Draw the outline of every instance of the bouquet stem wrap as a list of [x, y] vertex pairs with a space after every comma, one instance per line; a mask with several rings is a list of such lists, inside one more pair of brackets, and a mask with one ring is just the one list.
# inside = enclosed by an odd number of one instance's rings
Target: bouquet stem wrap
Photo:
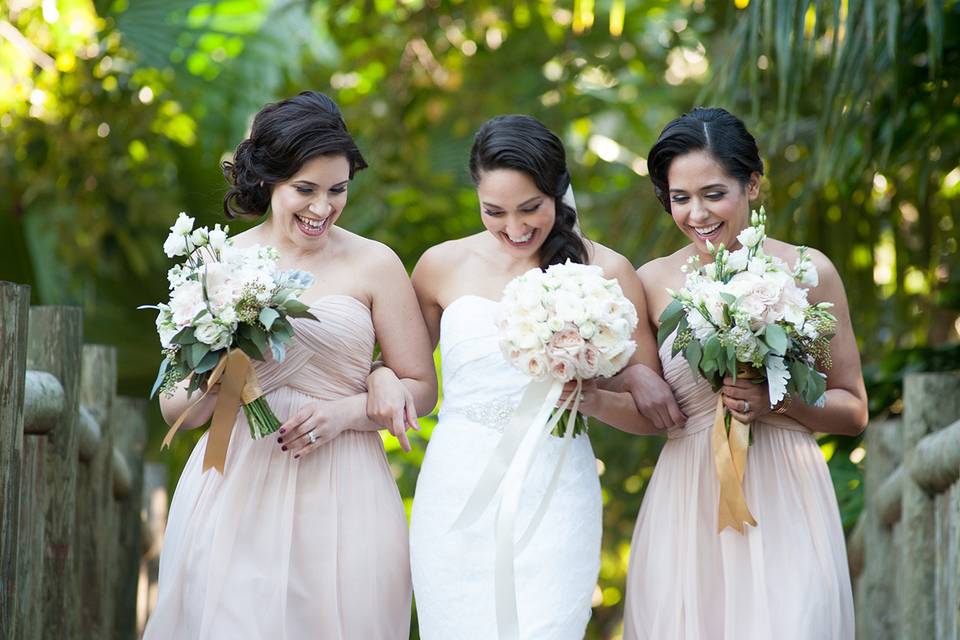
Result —
[[[529, 384], [505, 432], [459, 516], [452, 526], [453, 530], [464, 528], [476, 522], [494, 500], [498, 488], [503, 487], [497, 507], [495, 533], [495, 595], [498, 635], [501, 640], [518, 640], [519, 629], [514, 570], [515, 557], [521, 552], [532, 537], [544, 515], [557, 486], [563, 464], [573, 438], [574, 426], [579, 406], [582, 383], [578, 378], [576, 388], [560, 406], [555, 406], [563, 391], [564, 383], [557, 380], [535, 381]], [[535, 513], [520, 539], [515, 544], [515, 525], [524, 483], [540, 446], [562, 417], [568, 408], [570, 412], [561, 452], [547, 488]]]
[[222, 384], [216, 401], [204, 457], [203, 470], [214, 468], [221, 474], [223, 473], [229, 442], [239, 409], [259, 399], [263, 394], [249, 357], [240, 349], [230, 349], [220, 360], [211, 373], [207, 385], [207, 390], [184, 411], [168, 431], [163, 441], [163, 447], [168, 447], [190, 410], [206, 396], [209, 391], [218, 381]]
[[750, 425], [742, 423], [730, 415], [730, 430], [728, 435], [726, 427], [727, 412], [723, 404], [722, 398], [718, 398], [714, 424], [712, 431], [712, 446], [720, 491], [718, 515], [718, 532], [729, 526], [743, 534], [747, 523], [753, 527], [757, 524], [746, 503], [742, 483], [746, 468], [749, 439]]

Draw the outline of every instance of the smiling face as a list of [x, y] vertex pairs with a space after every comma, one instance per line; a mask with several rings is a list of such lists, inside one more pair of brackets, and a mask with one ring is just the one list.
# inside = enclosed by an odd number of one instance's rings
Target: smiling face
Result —
[[708, 153], [701, 150], [678, 156], [671, 162], [667, 176], [668, 180], [671, 214], [678, 227], [691, 239], [698, 253], [706, 259], [710, 257], [706, 246], [707, 240], [717, 247], [721, 243], [732, 250], [738, 246], [736, 237], [749, 223], [750, 201], [759, 195], [760, 176], [756, 171], [745, 185], [725, 172], [721, 165]]
[[313, 247], [329, 234], [330, 227], [336, 222], [346, 204], [350, 171], [349, 161], [344, 156], [319, 156], [308, 161], [288, 180], [274, 185], [271, 196], [271, 222], [275, 233], [283, 237], [295, 246], [305, 248]]
[[531, 177], [522, 172], [510, 169], [495, 169], [481, 172], [477, 187], [477, 191], [481, 206], [481, 215], [484, 226], [506, 250], [516, 257], [535, 259], [540, 248], [552, 229], [556, 218], [555, 200], [540, 191]]

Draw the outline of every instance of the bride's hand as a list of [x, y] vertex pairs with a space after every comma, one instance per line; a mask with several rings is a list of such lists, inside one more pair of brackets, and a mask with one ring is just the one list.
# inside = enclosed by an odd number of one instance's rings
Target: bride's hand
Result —
[[637, 364], [627, 368], [621, 375], [624, 376], [625, 390], [630, 392], [640, 414], [652, 422], [657, 429], [665, 430], [671, 427], [683, 427], [686, 422], [686, 417], [681, 410], [675, 398], [672, 390], [662, 377], [645, 365]]
[[[597, 390], [597, 379], [589, 379], [581, 381], [581, 388], [580, 393], [581, 397], [580, 402], [581, 402], [579, 412], [585, 413], [583, 406], [588, 400], [588, 396]], [[573, 392], [575, 392], [577, 384], [576, 379], [565, 383], [560, 397], [556, 403], [558, 407], [562, 405]]]
[[328, 443], [342, 432], [348, 417], [341, 400], [323, 401], [309, 402], [282, 424], [277, 433], [277, 441], [282, 451], [292, 454], [294, 458], [299, 458]]
[[406, 433], [407, 429], [420, 430], [414, 398], [410, 391], [397, 377], [392, 370], [384, 366], [374, 370], [367, 378], [368, 389], [366, 410], [368, 419], [382, 428], [386, 429], [397, 438], [403, 451], [410, 451], [411, 447]]

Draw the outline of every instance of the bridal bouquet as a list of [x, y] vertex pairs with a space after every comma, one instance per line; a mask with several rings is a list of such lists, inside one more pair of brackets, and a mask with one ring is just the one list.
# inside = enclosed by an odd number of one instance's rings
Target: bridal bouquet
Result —
[[[567, 263], [550, 266], [546, 271], [533, 269], [511, 281], [504, 290], [497, 323], [501, 333], [500, 345], [505, 358], [516, 368], [537, 381], [552, 379], [563, 382], [613, 376], [627, 364], [637, 345], [630, 339], [638, 321], [635, 308], [624, 296], [617, 281], [604, 278], [601, 267]], [[581, 430], [581, 424], [578, 420], [574, 436]]]
[[674, 299], [660, 317], [659, 344], [677, 329], [671, 353], [682, 352], [692, 369], [708, 380], [715, 392], [720, 389], [725, 375], [745, 374], [768, 382], [770, 406], [776, 406], [788, 393], [798, 395], [807, 404], [822, 404], [826, 376], [815, 368], [819, 361], [829, 366], [829, 342], [836, 329], [836, 318], [827, 310], [834, 305], [826, 302], [812, 305], [807, 300], [807, 287], [818, 285], [818, 274], [804, 247], [799, 247], [799, 257], [792, 270], [782, 259], [765, 254], [762, 247], [765, 237], [765, 213], [762, 209], [751, 216], [752, 225], [737, 235], [741, 248], [731, 252], [722, 246], [710, 249], [715, 261], [701, 267], [696, 256], [690, 259], [684, 287], [678, 292], [668, 291]]
[[[809, 405], [822, 405], [826, 384], [825, 375], [817, 369], [818, 362], [830, 367], [829, 341], [836, 329], [836, 319], [829, 311], [830, 303], [809, 304], [806, 288], [818, 285], [818, 274], [805, 248], [800, 246], [798, 260], [792, 269], [781, 259], [763, 253], [766, 216], [763, 208], [751, 214], [751, 224], [736, 237], [741, 247], [734, 251], [707, 244], [715, 262], [701, 266], [695, 255], [682, 270], [688, 274], [681, 291], [668, 290], [673, 299], [661, 316], [657, 343], [662, 344], [676, 330], [671, 354], [682, 353], [695, 375], [702, 375], [716, 392], [722, 387], [724, 376], [744, 377], [768, 382], [770, 407], [775, 407], [789, 394], [798, 396]], [[741, 488], [749, 439], [749, 427], [732, 418], [718, 399], [713, 438], [716, 466], [721, 485], [720, 529], [730, 525], [743, 533], [743, 523], [755, 524], [744, 501]]]
[[[506, 360], [531, 378], [510, 422], [453, 527], [463, 528], [477, 521], [491, 503], [498, 501], [495, 520], [495, 580], [497, 624], [501, 640], [519, 637], [514, 574], [514, 557], [526, 546], [542, 520], [558, 482], [569, 447], [580, 426], [577, 422], [581, 382], [586, 379], [613, 376], [625, 366], [637, 347], [631, 336], [638, 322], [637, 312], [616, 281], [604, 278], [601, 267], [569, 263], [550, 266], [547, 270], [533, 269], [509, 282], [504, 291], [497, 318], [501, 349]], [[515, 543], [514, 530], [523, 487], [534, 458], [547, 435], [569, 411], [563, 438], [552, 475], [524, 532]], [[566, 382], [577, 380], [576, 390], [556, 408]]]
[[[277, 264], [279, 256], [275, 248], [256, 246], [238, 249], [227, 235], [229, 228], [194, 228], [194, 219], [181, 212], [164, 244], [164, 251], [169, 258], [184, 257], [184, 261], [168, 271], [170, 298], [167, 303], [139, 307], [157, 309], [156, 325], [164, 356], [151, 396], [159, 390], [169, 394], [178, 383], [189, 377], [189, 393], [221, 382], [221, 397], [214, 415], [214, 426], [218, 421], [218, 410], [231, 425], [237, 409], [236, 399], [242, 406], [253, 438], [258, 439], [276, 431], [280, 424], [262, 395], [249, 359], [265, 360], [269, 353], [278, 362], [284, 358], [285, 348], [294, 334], [289, 317], [313, 317], [299, 297], [313, 282], [312, 274], [299, 270], [279, 271]], [[165, 441], [165, 445], [184, 419], [182, 415]]]

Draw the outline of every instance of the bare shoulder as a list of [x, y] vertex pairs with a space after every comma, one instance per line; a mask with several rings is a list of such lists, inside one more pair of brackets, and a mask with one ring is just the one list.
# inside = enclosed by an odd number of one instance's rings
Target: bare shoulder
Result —
[[625, 257], [619, 253], [597, 242], [592, 242], [590, 246], [591, 260], [591, 264], [598, 266], [609, 276], [621, 277], [626, 274], [631, 274], [635, 271], [632, 263]]
[[692, 254], [689, 246], [681, 249], [669, 255], [652, 259], [642, 265], [637, 269], [637, 273], [644, 285], [647, 286], [668, 281], [676, 278], [676, 274], [680, 273], [680, 268], [686, 263], [688, 258]]
[[416, 271], [434, 273], [441, 269], [445, 271], [463, 263], [465, 259], [476, 252], [478, 245], [478, 234], [457, 239], [449, 240], [430, 247], [421, 256], [417, 263]]
[[383, 243], [354, 233], [343, 229], [339, 229], [342, 235], [338, 242], [341, 251], [347, 252], [351, 259], [356, 261], [357, 265], [366, 271], [378, 274], [390, 273], [398, 271], [406, 272], [402, 262], [397, 254], [390, 247]]

